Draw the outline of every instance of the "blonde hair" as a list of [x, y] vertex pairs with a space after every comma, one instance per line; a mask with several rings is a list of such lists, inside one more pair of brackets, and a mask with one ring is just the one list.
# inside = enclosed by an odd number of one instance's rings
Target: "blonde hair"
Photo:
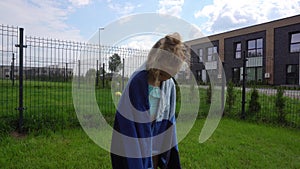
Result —
[[181, 37], [178, 33], [174, 33], [172, 34], [167, 35], [163, 38], [162, 38], [156, 42], [149, 52], [147, 61], [146, 65], [146, 69], [148, 70], [155, 75], [159, 73], [160, 70], [167, 69], [167, 70], [172, 69], [179, 69], [174, 71], [179, 71], [180, 67], [184, 60], [186, 60], [188, 56], [187, 55], [186, 47], [181, 41]]

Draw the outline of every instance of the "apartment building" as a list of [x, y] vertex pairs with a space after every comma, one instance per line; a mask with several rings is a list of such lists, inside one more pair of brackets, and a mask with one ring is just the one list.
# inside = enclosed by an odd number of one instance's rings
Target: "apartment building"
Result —
[[226, 80], [241, 84], [243, 71], [243, 61], [244, 55], [247, 60], [246, 65], [247, 81], [250, 82], [274, 85], [300, 85], [299, 77], [300, 47], [300, 15], [294, 16], [244, 28], [226, 32], [188, 41], [185, 43], [192, 48], [191, 57], [191, 70], [198, 81], [208, 82], [209, 80], [207, 73], [208, 70], [213, 70], [220, 66], [217, 61], [219, 56], [226, 75]]

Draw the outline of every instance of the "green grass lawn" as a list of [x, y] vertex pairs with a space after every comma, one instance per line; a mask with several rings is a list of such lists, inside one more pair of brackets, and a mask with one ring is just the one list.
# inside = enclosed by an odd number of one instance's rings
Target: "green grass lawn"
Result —
[[[72, 86], [71, 82], [32, 81], [26, 80], [24, 83], [24, 106], [25, 110], [23, 111], [24, 117], [24, 129], [29, 131], [34, 130], [51, 129], [64, 128], [71, 126], [78, 125], [78, 122], [73, 103]], [[19, 112], [15, 109], [19, 107], [18, 82], [16, 82], [13, 87], [10, 80], [0, 80], [0, 127], [0, 134], [4, 127], [15, 129]], [[260, 94], [258, 99], [262, 109], [254, 114], [248, 114], [248, 108], [251, 96], [251, 92], [246, 92], [246, 116], [247, 120], [258, 122], [278, 124], [278, 116], [275, 105], [275, 96], [263, 94]], [[112, 121], [115, 110], [115, 106], [113, 100], [114, 92], [107, 88], [102, 88], [101, 86], [96, 88], [95, 93], [96, 99], [101, 112], [110, 123]], [[285, 97], [286, 106], [283, 110], [287, 113], [285, 123], [279, 125], [291, 126], [300, 129], [300, 99]], [[240, 118], [241, 110], [241, 91], [236, 89], [235, 92], [235, 102], [231, 110], [228, 109], [228, 105], [225, 105], [225, 116], [233, 118]], [[207, 90], [201, 88], [199, 89], [200, 99], [200, 104], [198, 114], [200, 118], [206, 117], [210, 107], [210, 104], [206, 103], [206, 94]], [[181, 96], [186, 96], [181, 93], [185, 92], [187, 96], [193, 98], [188, 93], [195, 94], [196, 92], [189, 89], [185, 90], [185, 88], [181, 88], [183, 91], [178, 90], [177, 95], [177, 113], [179, 109]], [[218, 94], [216, 100], [220, 100]]]
[[[278, 127], [261, 125], [228, 119], [222, 119], [217, 129], [210, 139], [202, 144], [197, 143], [204, 120], [198, 119], [190, 133], [187, 136], [179, 145], [182, 168], [186, 169], [205, 168], [279, 168], [288, 168], [295, 169], [300, 168], [300, 132], [296, 129], [282, 128]], [[66, 129], [55, 133], [50, 131], [39, 134], [32, 133], [24, 138], [15, 138], [11, 136], [7, 136], [1, 137], [0, 148], [0, 168], [81, 168], [102, 168], [104, 169], [111, 168], [109, 153], [103, 150], [99, 147], [80, 129]]]

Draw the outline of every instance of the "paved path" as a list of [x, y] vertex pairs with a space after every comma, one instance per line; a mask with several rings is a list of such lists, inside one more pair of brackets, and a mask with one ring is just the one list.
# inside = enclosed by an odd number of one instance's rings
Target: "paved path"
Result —
[[[300, 90], [284, 90], [284, 96], [292, 98], [300, 99]], [[271, 95], [275, 95], [277, 94], [277, 90], [275, 89], [257, 89], [259, 92], [264, 94]]]
[[[284, 90], [284, 96], [292, 98], [300, 99], [300, 90]], [[259, 93], [261, 93], [269, 95], [276, 95], [277, 93], [277, 89], [267, 88], [258, 88]], [[206, 86], [200, 85], [199, 88], [202, 88], [207, 89], [208, 86]], [[249, 92], [253, 89], [251, 88], [246, 88], [246, 92]], [[236, 89], [241, 90], [242, 90], [242, 87], [236, 87]]]

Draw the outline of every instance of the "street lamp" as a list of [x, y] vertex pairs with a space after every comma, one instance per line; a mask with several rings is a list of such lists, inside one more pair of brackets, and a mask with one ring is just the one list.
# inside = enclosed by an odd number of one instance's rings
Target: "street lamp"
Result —
[[[97, 61], [97, 65], [96, 80], [96, 86], [98, 86], [99, 71], [98, 69], [98, 60], [100, 60], [101, 60], [101, 30], [105, 30], [103, 29], [105, 28], [101, 27], [99, 29], [99, 58]], [[102, 69], [103, 75], [103, 81], [102, 79], [103, 83], [103, 88], [104, 86], [104, 65]], [[101, 65], [101, 61], [100, 61], [100, 65]]]
[[99, 59], [101, 59], [101, 30], [105, 30], [103, 29], [105, 28], [101, 27], [99, 29], [99, 40], [98, 38], [99, 42]]

